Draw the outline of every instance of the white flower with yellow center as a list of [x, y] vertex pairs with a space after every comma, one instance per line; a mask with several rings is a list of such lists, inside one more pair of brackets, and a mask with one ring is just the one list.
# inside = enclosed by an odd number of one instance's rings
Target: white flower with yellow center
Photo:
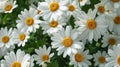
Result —
[[7, 27], [4, 28], [1, 28], [0, 33], [0, 47], [3, 47], [4, 46], [8, 48], [16, 43], [15, 42], [15, 41], [12, 36], [12, 33], [13, 31], [11, 27], [8, 31]]
[[43, 48], [39, 47], [39, 49], [35, 49], [35, 51], [37, 54], [38, 55], [33, 55], [33, 57], [36, 62], [36, 64], [42, 65], [46, 62], [50, 62], [50, 59], [53, 57], [54, 53], [50, 53], [51, 51], [51, 47], [47, 48], [46, 47], [44, 44]]
[[105, 51], [101, 52], [99, 51], [95, 54], [93, 54], [95, 64], [93, 65], [96, 67], [96, 66], [101, 67], [105, 67], [106, 61], [106, 57], [108, 57], [107, 53]]
[[57, 32], [53, 34], [53, 37], [51, 37], [52, 41], [51, 45], [52, 43], [52, 48], [58, 48], [56, 50], [58, 51], [58, 55], [61, 55], [63, 52], [63, 57], [66, 57], [68, 54], [69, 56], [73, 53], [77, 53], [77, 49], [81, 49], [85, 46], [84, 45], [83, 43], [79, 41], [78, 36], [79, 36], [77, 31], [75, 30], [77, 29], [72, 29], [72, 27], [71, 26], [67, 26], [66, 29], [62, 28]]
[[29, 54], [25, 54], [25, 52], [20, 50], [21, 49], [17, 50], [16, 54], [12, 51], [6, 55], [4, 56], [4, 60], [1, 60], [1, 67], [33, 67], [31, 66], [32, 62], [31, 64], [31, 58]]
[[26, 30], [30, 32], [36, 32], [36, 29], [40, 28], [39, 27], [40, 22], [41, 24], [41, 20], [39, 20], [39, 15], [38, 17], [37, 10], [34, 8], [30, 7], [29, 10], [23, 9], [25, 10], [20, 12], [22, 13], [19, 15], [18, 14], [19, 20], [15, 21], [17, 22], [17, 28], [21, 29], [22, 30]]
[[15, 29], [13, 32], [13, 38], [16, 42], [18, 45], [18, 46], [22, 46], [20, 45], [25, 46], [25, 42], [26, 44], [28, 37], [29, 39], [29, 32], [24, 31], [20, 29]]
[[119, 11], [120, 8], [119, 8], [115, 10], [117, 11], [116, 12], [108, 14], [107, 16], [106, 14], [106, 21], [109, 27], [109, 29], [112, 33], [113, 30], [116, 34], [120, 35], [120, 9]]
[[13, 10], [14, 9], [18, 6], [16, 3], [16, 1], [10, 0], [6, 0], [8, 1], [4, 1], [4, 4], [3, 2], [1, 6], [0, 4], [0, 12], [9, 13], [11, 13]]
[[62, 26], [66, 24], [66, 22], [61, 19], [54, 20], [54, 19], [50, 21], [46, 21], [40, 24], [43, 30], [44, 30], [43, 34], [45, 33], [49, 33], [47, 34], [51, 35], [59, 30]]
[[105, 0], [101, 0], [101, 2], [95, 5], [95, 9], [97, 9], [98, 16], [99, 15], [101, 15], [108, 14], [114, 11], [114, 7], [110, 4], [112, 3], [109, 3]]
[[70, 56], [70, 63], [68, 64], [73, 65], [75, 66], [73, 67], [89, 67], [90, 64], [91, 66], [91, 62], [88, 60], [92, 59], [92, 55], [87, 54], [89, 53], [89, 50], [82, 51], [84, 50], [82, 49], [80, 50], [78, 50], [78, 52]]
[[71, 17], [72, 15], [75, 19], [76, 18], [78, 14], [81, 10], [80, 6], [79, 8], [79, 3], [75, 1], [71, 0], [69, 0], [69, 3], [67, 5], [68, 11], [67, 9], [66, 13], [68, 16], [66, 17], [70, 17], [69, 16]]
[[79, 26], [78, 30], [80, 35], [80, 38], [83, 40], [87, 40], [91, 42], [92, 42], [93, 38], [96, 42], [100, 37], [101, 39], [101, 35], [104, 35], [107, 31], [107, 26], [104, 20], [104, 18], [105, 17], [101, 16], [96, 17], [96, 14], [97, 10], [93, 10], [92, 12], [91, 8], [86, 15], [84, 12], [81, 12], [80, 16], [78, 18], [79, 20], [74, 23], [78, 26]]
[[120, 42], [120, 36], [119, 36], [115, 34], [105, 34], [103, 37], [102, 44], [103, 42], [102, 47], [106, 47], [109, 46], [110, 48], [114, 46], [115, 45], [119, 44]]
[[120, 0], [106, 0], [110, 3], [112, 3], [110, 4], [114, 6], [114, 8], [119, 8], [120, 6]]
[[78, 0], [80, 4], [80, 6], [84, 6], [86, 4], [90, 4], [90, 0]]
[[118, 45], [113, 47], [113, 49], [109, 49], [108, 52], [109, 57], [106, 58], [107, 62], [105, 66], [106, 67], [120, 67], [120, 44], [118, 44]]
[[65, 6], [67, 2], [62, 0], [45, 0], [45, 2], [39, 2], [39, 5], [38, 6], [41, 11], [41, 14], [39, 15], [43, 16], [44, 20], [49, 20], [49, 21], [53, 19], [55, 19], [55, 20], [60, 17], [63, 13], [63, 12], [67, 10], [67, 7]]

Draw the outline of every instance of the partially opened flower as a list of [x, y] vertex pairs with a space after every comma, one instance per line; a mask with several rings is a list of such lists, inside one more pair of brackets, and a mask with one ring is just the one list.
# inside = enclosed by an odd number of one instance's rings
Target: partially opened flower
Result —
[[63, 57], [66, 57], [68, 54], [69, 56], [73, 53], [77, 53], [77, 49], [81, 49], [85, 46], [84, 45], [80, 40], [79, 42], [78, 36], [79, 36], [77, 31], [75, 30], [77, 29], [72, 29], [72, 27], [71, 26], [67, 26], [64, 30], [64, 28], [62, 28], [57, 32], [53, 34], [53, 37], [51, 37], [52, 41], [51, 45], [52, 43], [52, 48], [58, 48], [56, 50], [58, 51], [58, 55], [61, 55], [63, 52]]
[[1, 67], [33, 67], [31, 66], [32, 62], [31, 64], [31, 58], [29, 54], [25, 54], [25, 52], [20, 50], [20, 49], [16, 51], [18, 52], [15, 53], [12, 51], [5, 56], [4, 55], [4, 60], [1, 60]]
[[51, 51], [51, 47], [49, 47], [47, 48], [44, 44], [43, 48], [39, 47], [39, 49], [35, 49], [35, 52], [38, 54], [34, 55], [33, 56], [33, 57], [36, 62], [36, 64], [39, 64], [39, 66], [44, 64], [46, 62], [50, 62], [50, 59], [53, 57], [54, 53], [50, 53]]

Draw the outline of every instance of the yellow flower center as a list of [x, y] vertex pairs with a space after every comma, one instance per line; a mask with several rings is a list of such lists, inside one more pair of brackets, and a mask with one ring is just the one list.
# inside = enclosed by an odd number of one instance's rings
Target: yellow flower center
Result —
[[65, 37], [62, 42], [62, 43], [65, 47], [69, 47], [73, 44], [73, 40], [69, 37]]
[[48, 55], [44, 55], [41, 57], [42, 61], [45, 61], [49, 59], [49, 56]]
[[116, 24], [120, 24], [120, 16], [116, 16], [114, 19], [114, 23]]
[[92, 19], [89, 19], [86, 24], [87, 28], [91, 29], [92, 30], [96, 28], [96, 21]]
[[25, 38], [27, 36], [24, 34], [19, 34], [19, 38], [22, 42]]
[[58, 10], [59, 6], [60, 5], [56, 2], [51, 2], [49, 8], [51, 12], [53, 12], [57, 10]]
[[50, 27], [54, 27], [53, 28], [57, 27], [58, 23], [59, 22], [52, 20], [54, 21], [52, 21], [49, 23]]
[[68, 6], [68, 10], [70, 11], [74, 11], [75, 9], [74, 4], [73, 6], [72, 4]]
[[104, 63], [106, 61], [104, 56], [100, 56], [98, 59], [98, 60], [100, 63]]
[[120, 1], [120, 0], [110, 0], [115, 3]]
[[7, 4], [4, 9], [6, 10], [4, 11], [10, 11], [12, 9], [12, 5], [11, 4]]
[[120, 54], [117, 58], [117, 64], [120, 65]]
[[29, 17], [25, 19], [25, 22], [27, 26], [29, 26], [33, 25], [34, 21], [35, 20], [31, 17]]
[[105, 12], [105, 10], [104, 6], [99, 6], [98, 8], [98, 12], [103, 13]]
[[83, 58], [82, 54], [77, 53], [76, 55], [75, 53], [75, 61], [80, 62], [84, 61], [83, 60]]
[[9, 36], [3, 36], [2, 38], [2, 42], [5, 43], [9, 42]]
[[110, 38], [108, 41], [109, 45], [115, 45], [116, 44], [116, 40], [114, 38]]
[[15, 62], [13, 62], [10, 67], [21, 67], [21, 63], [17, 61]]
[[79, 0], [81, 2], [84, 0]]
[[40, 14], [41, 10], [37, 10], [37, 14]]

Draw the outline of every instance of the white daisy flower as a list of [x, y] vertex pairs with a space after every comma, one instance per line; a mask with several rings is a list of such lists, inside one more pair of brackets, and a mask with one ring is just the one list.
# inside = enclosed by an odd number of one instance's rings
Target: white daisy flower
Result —
[[110, 3], [112, 3], [110, 4], [114, 6], [114, 8], [119, 8], [120, 6], [120, 0], [106, 0]]
[[83, 40], [89, 40], [87, 41], [92, 42], [93, 38], [96, 42], [100, 37], [101, 39], [101, 35], [104, 35], [107, 31], [107, 26], [104, 19], [104, 16], [100, 16], [96, 17], [96, 14], [97, 10], [93, 10], [92, 12], [91, 8], [86, 15], [84, 12], [81, 12], [80, 16], [77, 18], [80, 19], [76, 21], [75, 24], [80, 27], [78, 29], [80, 36], [80, 38]]
[[104, 66], [107, 67], [120, 67], [120, 44], [118, 44], [118, 45], [113, 47], [113, 49], [109, 49], [108, 51], [109, 57], [106, 58], [107, 62], [108, 63]]
[[115, 10], [117, 11], [116, 12], [108, 14], [108, 16], [107, 14], [105, 18], [110, 32], [111, 31], [112, 32], [113, 30], [116, 34], [120, 35], [120, 8], [119, 8]]
[[68, 64], [73, 65], [75, 66], [73, 67], [89, 67], [90, 64], [91, 66], [91, 62], [88, 60], [92, 59], [92, 55], [87, 54], [89, 53], [89, 50], [82, 51], [84, 50], [82, 49], [80, 50], [78, 50], [78, 52], [70, 56], [70, 63]]
[[0, 48], [0, 58], [5, 55], [10, 51], [14, 49], [16, 47], [14, 46], [9, 47], [11, 48], [7, 48], [4, 46]]
[[103, 37], [102, 42], [102, 44], [103, 42], [102, 47], [106, 47], [109, 46], [109, 48], [113, 47], [113, 45], [116, 45], [120, 43], [120, 36], [119, 36], [115, 34], [105, 34]]
[[6, 0], [5, 2], [4, 0], [4, 4], [3, 2], [1, 6], [0, 4], [0, 12], [9, 13], [11, 13], [13, 10], [14, 9], [18, 6], [16, 3], [16, 1], [10, 0]]
[[12, 51], [5, 56], [4, 57], [5, 60], [1, 60], [1, 67], [33, 67], [29, 65], [31, 65], [30, 61], [31, 63], [31, 58], [29, 54], [25, 54], [25, 52], [20, 50], [21, 49], [17, 50], [16, 54]]
[[51, 47], [47, 48], [46, 47], [44, 44], [43, 48], [39, 47], [39, 49], [35, 49], [35, 51], [37, 54], [38, 55], [33, 55], [34, 60], [38, 62], [35, 63], [41, 65], [44, 64], [46, 62], [50, 62], [50, 59], [53, 57], [54, 53], [50, 53], [51, 51]]
[[20, 29], [15, 29], [13, 32], [13, 38], [16, 42], [18, 45], [18, 46], [22, 46], [20, 45], [25, 46], [25, 44], [30, 36], [29, 35], [30, 33], [26, 31], [24, 31]]
[[95, 5], [95, 9], [97, 9], [98, 16], [99, 15], [101, 15], [108, 14], [114, 11], [114, 8], [111, 4], [110, 2], [109, 4], [107, 0], [101, 0], [101, 2]]
[[23, 9], [25, 10], [20, 12], [22, 13], [19, 15], [18, 14], [19, 20], [15, 21], [17, 22], [17, 28], [24, 30], [26, 30], [30, 32], [36, 32], [36, 28], [37, 30], [39, 28], [39, 24], [43, 21], [39, 20], [39, 16], [37, 14], [37, 10], [31, 7], [30, 6], [29, 10]]
[[51, 45], [52, 43], [52, 48], [58, 48], [56, 50], [58, 51], [58, 55], [61, 55], [63, 52], [63, 57], [66, 57], [68, 54], [69, 56], [73, 53], [77, 53], [77, 49], [81, 49], [85, 46], [84, 45], [83, 43], [79, 41], [78, 36], [79, 36], [77, 31], [75, 30], [77, 29], [72, 29], [72, 27], [71, 26], [67, 26], [66, 29], [62, 28], [56, 33], [53, 34], [53, 37], [51, 37], [52, 42]]
[[106, 61], [106, 57], [108, 57], [106, 52], [105, 51], [101, 52], [99, 51], [95, 54], [93, 54], [95, 64], [93, 65], [96, 67], [96, 66], [101, 67], [105, 67]]
[[12, 36], [12, 33], [13, 31], [11, 27], [8, 31], [7, 27], [4, 28], [1, 28], [0, 33], [0, 47], [3, 47], [4, 46], [8, 48], [16, 43], [15, 42], [15, 41]]
[[85, 4], [89, 5], [90, 4], [90, 0], [78, 0], [80, 4], [80, 6], [84, 6]]
[[51, 35], [56, 32], [63, 26], [67, 23], [66, 22], [59, 18], [56, 20], [54, 20], [54, 19], [50, 21], [46, 21], [40, 24], [43, 30], [44, 30], [43, 33], [44, 34], [45, 33], [49, 33], [47, 34]]
[[79, 3], [75, 1], [71, 0], [67, 1], [69, 2], [67, 5], [68, 10], [66, 11], [67, 17], [69, 17], [74, 16], [72, 17], [77, 18], [78, 13], [82, 10], [81, 9], [79, 6]]
[[43, 16], [44, 20], [49, 20], [49, 21], [53, 19], [55, 19], [55, 20], [60, 17], [63, 13], [63, 12], [67, 10], [67, 7], [65, 6], [67, 2], [68, 1], [58, 0], [45, 0], [45, 2], [39, 2], [38, 8], [41, 10], [41, 16]]

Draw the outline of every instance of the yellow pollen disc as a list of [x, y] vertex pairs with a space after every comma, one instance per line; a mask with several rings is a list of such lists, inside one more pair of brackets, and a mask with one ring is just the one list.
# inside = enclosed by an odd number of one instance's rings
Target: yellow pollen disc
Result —
[[84, 0], [79, 0], [81, 2]]
[[116, 44], [116, 40], [114, 38], [110, 38], [108, 41], [109, 45], [115, 45]]
[[58, 23], [59, 22], [52, 20], [54, 21], [52, 21], [49, 23], [50, 27], [54, 27], [53, 28], [57, 27]]
[[27, 26], [29, 26], [33, 25], [34, 21], [35, 20], [31, 17], [29, 17], [25, 19], [25, 22]]
[[98, 8], [98, 12], [103, 13], [105, 12], [105, 10], [104, 6], [99, 6]]
[[81, 54], [77, 53], [76, 55], [75, 53], [75, 61], [80, 62], [84, 61], [83, 60], [83, 56]]
[[120, 0], [110, 0], [115, 3], [115, 2], [119, 2]]
[[43, 55], [41, 58], [42, 61], [45, 61], [49, 59], [49, 56], [47, 55]]
[[87, 28], [91, 29], [92, 30], [96, 28], [96, 21], [92, 19], [89, 19], [86, 24]]
[[19, 34], [19, 38], [22, 42], [25, 38], [27, 36], [24, 34]]
[[7, 4], [4, 9], [6, 10], [4, 11], [10, 11], [12, 9], [12, 5], [11, 4]]
[[98, 60], [100, 63], [104, 63], [106, 61], [105, 58], [106, 57], [100, 56], [98, 59]]
[[37, 10], [37, 14], [40, 14], [41, 10]]
[[120, 65], [120, 56], [118, 56], [117, 59], [117, 64]]
[[49, 8], [51, 12], [53, 12], [57, 10], [58, 10], [59, 6], [60, 5], [56, 2], [51, 2]]
[[74, 4], [73, 6], [72, 4], [68, 6], [68, 10], [70, 11], [74, 11], [75, 9]]
[[69, 37], [65, 37], [62, 42], [62, 43], [65, 47], [69, 47], [73, 44], [73, 40]]
[[9, 42], [9, 37], [7, 36], [3, 36], [2, 38], [2, 42], [5, 43]]
[[114, 23], [116, 24], [120, 24], [120, 16], [116, 16], [114, 19]]
[[13, 62], [10, 67], [21, 67], [21, 63], [19, 62]]

